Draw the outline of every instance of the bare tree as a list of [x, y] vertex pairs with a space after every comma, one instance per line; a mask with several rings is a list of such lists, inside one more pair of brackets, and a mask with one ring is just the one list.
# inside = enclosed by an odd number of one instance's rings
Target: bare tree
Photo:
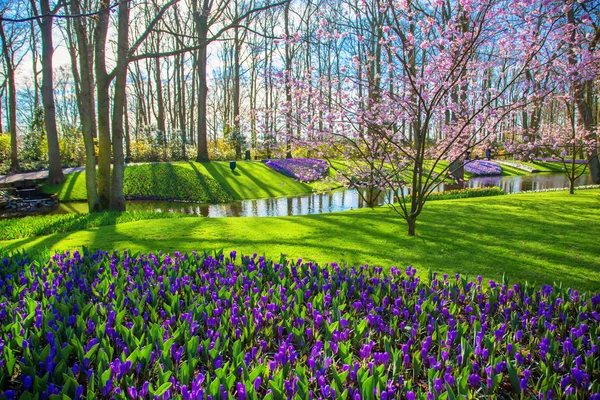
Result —
[[[11, 137], [11, 162], [10, 171], [18, 171], [20, 167], [17, 154], [18, 145], [17, 132], [17, 106], [16, 93], [15, 70], [18, 64], [15, 53], [24, 45], [23, 32], [16, 25], [5, 26], [5, 21], [0, 21], [0, 38], [2, 42], [2, 53], [4, 61], [5, 74], [6, 78], [7, 98], [8, 105], [7, 109], [8, 115], [8, 127]], [[4, 17], [11, 4], [7, 3], [5, 8], [0, 10], [0, 16]]]
[[39, 11], [35, 0], [30, 0], [34, 15], [39, 17], [37, 21], [40, 28], [42, 40], [42, 102], [44, 106], [44, 115], [48, 145], [49, 169], [48, 182], [51, 184], [58, 184], [64, 182], [65, 178], [62, 169], [58, 139], [56, 119], [56, 111], [54, 93], [53, 66], [53, 60], [54, 48], [52, 35], [54, 18], [51, 14], [55, 14], [62, 5], [62, 3], [60, 3], [52, 9], [49, 0], [39, 0]]

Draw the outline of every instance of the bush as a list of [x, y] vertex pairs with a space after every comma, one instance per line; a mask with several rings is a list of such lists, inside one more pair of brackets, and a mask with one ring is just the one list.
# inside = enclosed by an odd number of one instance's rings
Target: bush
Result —
[[490, 281], [485, 286], [480, 276], [474, 283], [459, 275], [439, 277], [431, 273], [427, 284], [420, 280], [410, 266], [404, 274], [396, 268], [321, 266], [315, 263], [276, 263], [258, 256], [244, 257], [190, 253], [158, 254], [87, 252], [82, 253], [1, 255], [0, 318], [3, 354], [0, 370], [0, 388], [8, 398], [28, 398], [38, 393], [74, 398], [152, 398], [161, 396], [180, 398], [310, 398], [383, 398], [541, 398], [551, 391], [556, 398], [599, 399], [600, 379], [598, 369], [599, 295], [547, 286], [537, 290], [526, 284], [507, 285]]
[[494, 196], [507, 194], [501, 188], [494, 186], [493, 187], [471, 188], [457, 190], [453, 190], [441, 192], [434, 192], [430, 194], [427, 200], [429, 201], [436, 200], [443, 200], [464, 198], [477, 197]]
[[62, 136], [59, 140], [60, 155], [63, 165], [75, 165], [80, 166], [85, 164], [85, 145], [81, 131], [74, 127], [65, 127], [63, 130]]
[[48, 153], [47, 155], [48, 147], [45, 128], [44, 113], [44, 109], [41, 107], [34, 111], [33, 119], [31, 123], [29, 132], [25, 136], [23, 141], [21, 153], [19, 154], [19, 158], [25, 161], [48, 161]]
[[9, 164], [10, 164], [11, 152], [11, 139], [9, 134], [5, 134], [0, 132], [0, 163]]

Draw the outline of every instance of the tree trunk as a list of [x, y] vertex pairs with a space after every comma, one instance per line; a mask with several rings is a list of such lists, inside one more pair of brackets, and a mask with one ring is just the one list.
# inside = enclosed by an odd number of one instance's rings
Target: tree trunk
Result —
[[3, 123], [4, 121], [2, 115], [3, 114], [2, 109], [2, 98], [4, 94], [4, 90], [5, 86], [1, 86], [0, 89], [0, 133], [6, 132], [9, 130], [4, 131], [3, 128]]
[[[235, 148], [236, 158], [238, 159], [242, 158], [241, 139], [240, 110], [240, 57], [241, 45], [239, 35], [239, 27], [234, 27], [234, 42], [233, 81], [233, 115], [234, 119], [233, 124], [233, 135], [235, 142]], [[237, 16], [237, 1], [236, 3], [236, 18]]]
[[[89, 42], [85, 28], [79, 19], [75, 18], [73, 22], [78, 44], [79, 54], [79, 69], [81, 73], [77, 70], [77, 65], [73, 62], [72, 67], [75, 79], [79, 80], [78, 103], [84, 141], [86, 156], [86, 171], [85, 169], [88, 208], [90, 213], [100, 210], [100, 204], [97, 192], [96, 179], [96, 158], [94, 146], [94, 141], [95, 123], [94, 119], [95, 111], [93, 95], [93, 81], [90, 80], [92, 68], [91, 61], [89, 58]], [[81, 13], [78, 0], [71, 0], [71, 14], [77, 15]]]
[[163, 155], [163, 161], [166, 161], [167, 156], [166, 152], [167, 140], [166, 133], [165, 112], [161, 74], [160, 61], [157, 57], [155, 60], [155, 79], [157, 87], [157, 107], [158, 111], [157, 122], [157, 127], [160, 133], [162, 139]]
[[106, 65], [105, 46], [109, 20], [110, 16], [108, 6], [103, 6], [98, 15], [98, 20], [95, 35], [95, 65], [97, 88], [97, 117], [99, 141], [98, 166], [98, 193], [100, 204], [102, 209], [108, 209], [110, 205], [111, 189], [110, 175], [111, 153], [110, 118], [110, 100], [109, 93], [110, 79], [106, 70]]
[[415, 236], [416, 234], [416, 216], [410, 215], [409, 216], [407, 220], [408, 228], [408, 235], [411, 236]]
[[38, 79], [39, 72], [37, 63], [38, 59], [37, 40], [37, 35], [35, 31], [35, 22], [31, 20], [31, 41], [30, 46], [31, 52], [32, 66], [34, 93], [34, 109], [37, 109], [39, 106], [39, 99], [40, 89]]
[[[59, 184], [65, 181], [61, 163], [56, 120], [56, 116], [53, 81], [53, 55], [54, 51], [52, 34], [53, 16], [44, 16], [40, 22], [40, 27], [42, 39], [42, 100], [44, 107], [44, 115], [48, 145], [49, 171], [48, 184]], [[49, 0], [41, 0], [41, 11], [42, 15], [47, 15], [51, 13]]]
[[[578, 111], [580, 123], [586, 131], [586, 138], [596, 140], [593, 122], [593, 115], [591, 105], [586, 101], [585, 94], [585, 84], [575, 84], [575, 100]], [[591, 179], [593, 184], [600, 184], [600, 162], [598, 156], [598, 152], [597, 148], [593, 148], [587, 155], [588, 165], [590, 172]], [[587, 84], [592, 84], [588, 82]]]
[[16, 103], [16, 89], [13, 58], [12, 51], [9, 47], [2, 22], [0, 22], [0, 39], [2, 39], [2, 51], [5, 60], [6, 74], [8, 109], [8, 130], [10, 131], [11, 141], [11, 165], [10, 170], [16, 172], [20, 169], [17, 152], [17, 140]]
[[198, 102], [197, 139], [198, 151], [196, 161], [201, 162], [209, 161], [207, 142], [207, 94], [208, 90], [206, 69], [207, 65], [207, 45], [208, 23], [208, 10], [202, 10], [201, 14], [196, 11], [196, 28], [198, 32], [198, 37], [201, 47], [198, 52], [197, 64], [197, 68], [199, 79]]
[[285, 3], [284, 14], [284, 30], [286, 38], [285, 47], [285, 73], [284, 77], [285, 81], [285, 91], [287, 107], [286, 126], [286, 158], [292, 158], [291, 144], [292, 136], [291, 115], [292, 111], [291, 77], [292, 71], [292, 62], [291, 45], [288, 39], [290, 34], [289, 27], [289, 17], [290, 1]]
[[110, 209], [117, 211], [125, 211], [126, 207], [123, 191], [124, 166], [123, 137], [124, 139], [123, 121], [126, 93], [126, 85], [129, 43], [128, 44], [129, 18], [129, 2], [124, 1], [119, 4], [117, 56], [117, 64], [116, 68], [113, 109], [112, 128], [113, 168], [110, 203]]
[[124, 103], [124, 117], [125, 139], [125, 153], [127, 161], [131, 160], [131, 146], [130, 123], [129, 118], [128, 101], [127, 96], [125, 96]]
[[[573, 86], [575, 97], [575, 101], [579, 114], [579, 119], [580, 123], [584, 128], [586, 132], [586, 139], [597, 141], [595, 129], [594, 128], [593, 114], [591, 104], [587, 101], [586, 90], [587, 85], [593, 84], [593, 81], [583, 82], [579, 81], [575, 78]], [[588, 152], [587, 156], [591, 179], [593, 184], [600, 184], [600, 161], [598, 157], [598, 151], [595, 146], [592, 151]], [[578, 62], [576, 52], [574, 48], [575, 44], [571, 44], [568, 60], [571, 66], [576, 66]], [[575, 24], [575, 19], [572, 5], [567, 12], [567, 19], [570, 24]], [[573, 28], [571, 40], [575, 42], [575, 30]]]

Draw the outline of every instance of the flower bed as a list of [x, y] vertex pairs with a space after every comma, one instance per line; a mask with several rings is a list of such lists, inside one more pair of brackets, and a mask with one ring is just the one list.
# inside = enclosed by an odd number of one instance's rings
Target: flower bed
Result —
[[539, 172], [539, 170], [535, 168], [525, 164], [521, 162], [515, 161], [501, 160], [497, 160], [496, 163], [517, 169], [525, 171], [529, 173], [534, 173]]
[[323, 179], [327, 176], [329, 167], [327, 162], [319, 159], [301, 158], [294, 159], [286, 159], [264, 160], [264, 163], [271, 168], [283, 174], [303, 182], [310, 182]]
[[474, 160], [470, 161], [466, 161], [464, 167], [465, 171], [469, 173], [473, 176], [497, 176], [502, 174], [502, 170], [501, 166], [494, 162], [482, 160]]
[[410, 266], [404, 273], [393, 267], [387, 272], [375, 267], [320, 266], [312, 263], [275, 263], [258, 257], [188, 254], [68, 253], [33, 258], [20, 254], [3, 258], [0, 273], [0, 393], [9, 398], [18, 398], [25, 392], [41, 394], [42, 399], [54, 394], [78, 398], [168, 398], [286, 398], [455, 398], [459, 395], [480, 399], [494, 393], [500, 398], [550, 398], [599, 398], [600, 385], [599, 366], [600, 296], [546, 286], [538, 291], [526, 285], [483, 284], [481, 277], [473, 283], [460, 276], [429, 277], [430, 283], [422, 283]]
[[[562, 163], [563, 163], [563, 160], [556, 158], [535, 158], [535, 161], [543, 162]], [[576, 159], [575, 162], [577, 164], [587, 164], [588, 162], [587, 160], [581, 159]], [[566, 164], [571, 164], [572, 160], [568, 159], [565, 159]]]

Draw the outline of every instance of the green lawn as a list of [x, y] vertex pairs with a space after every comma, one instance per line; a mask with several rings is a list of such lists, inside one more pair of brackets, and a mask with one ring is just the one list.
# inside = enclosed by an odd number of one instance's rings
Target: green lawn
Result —
[[229, 162], [216, 162], [202, 163], [190, 162], [174, 163], [174, 165], [181, 165], [194, 170], [197, 172], [210, 176], [215, 179], [231, 193], [236, 200], [254, 199], [300, 195], [312, 192], [311, 186], [297, 181], [270, 168], [260, 161], [238, 161], [236, 169], [233, 173], [229, 166]]
[[[140, 174], [131, 174], [132, 171], [143, 170], [150, 191], [154, 193], [173, 193], [174, 189], [167, 187], [168, 184], [176, 181], [189, 182], [190, 177], [185, 174], [177, 173], [182, 170], [187, 171], [193, 171], [202, 176], [206, 176], [215, 180], [232, 195], [233, 199], [238, 200], [300, 195], [313, 192], [311, 186], [294, 180], [268, 167], [263, 162], [239, 161], [233, 173], [229, 167], [229, 162], [213, 162], [207, 163], [185, 162], [135, 165], [127, 166], [125, 171], [124, 186], [126, 196], [128, 187], [137, 187], [140, 180]], [[47, 186], [43, 189], [49, 193], [56, 193], [61, 202], [78, 201], [86, 200], [85, 173], [80, 173], [67, 174], [67, 180], [62, 185]], [[181, 185], [189, 189], [189, 184]], [[136, 177], [130, 182], [130, 176]], [[199, 187], [198, 191], [203, 192]], [[169, 166], [182, 168], [173, 168]]]
[[315, 261], [404, 267], [412, 264], [424, 277], [429, 269], [452, 274], [457, 272], [499, 280], [505, 272], [512, 282], [528, 280], [539, 285], [556, 281], [581, 289], [600, 290], [600, 256], [598, 236], [600, 229], [600, 190], [578, 190], [574, 196], [565, 191], [437, 201], [427, 204], [418, 222], [418, 237], [407, 237], [405, 223], [387, 208], [357, 210], [348, 212], [296, 217], [240, 218], [188, 218], [141, 221], [90, 229], [77, 232], [0, 242], [0, 248], [5, 250], [30, 249], [76, 249], [85, 246], [93, 249], [145, 251], [198, 251], [215, 249], [236, 250], [244, 254], [256, 253], [273, 257], [285, 252], [289, 257]]

